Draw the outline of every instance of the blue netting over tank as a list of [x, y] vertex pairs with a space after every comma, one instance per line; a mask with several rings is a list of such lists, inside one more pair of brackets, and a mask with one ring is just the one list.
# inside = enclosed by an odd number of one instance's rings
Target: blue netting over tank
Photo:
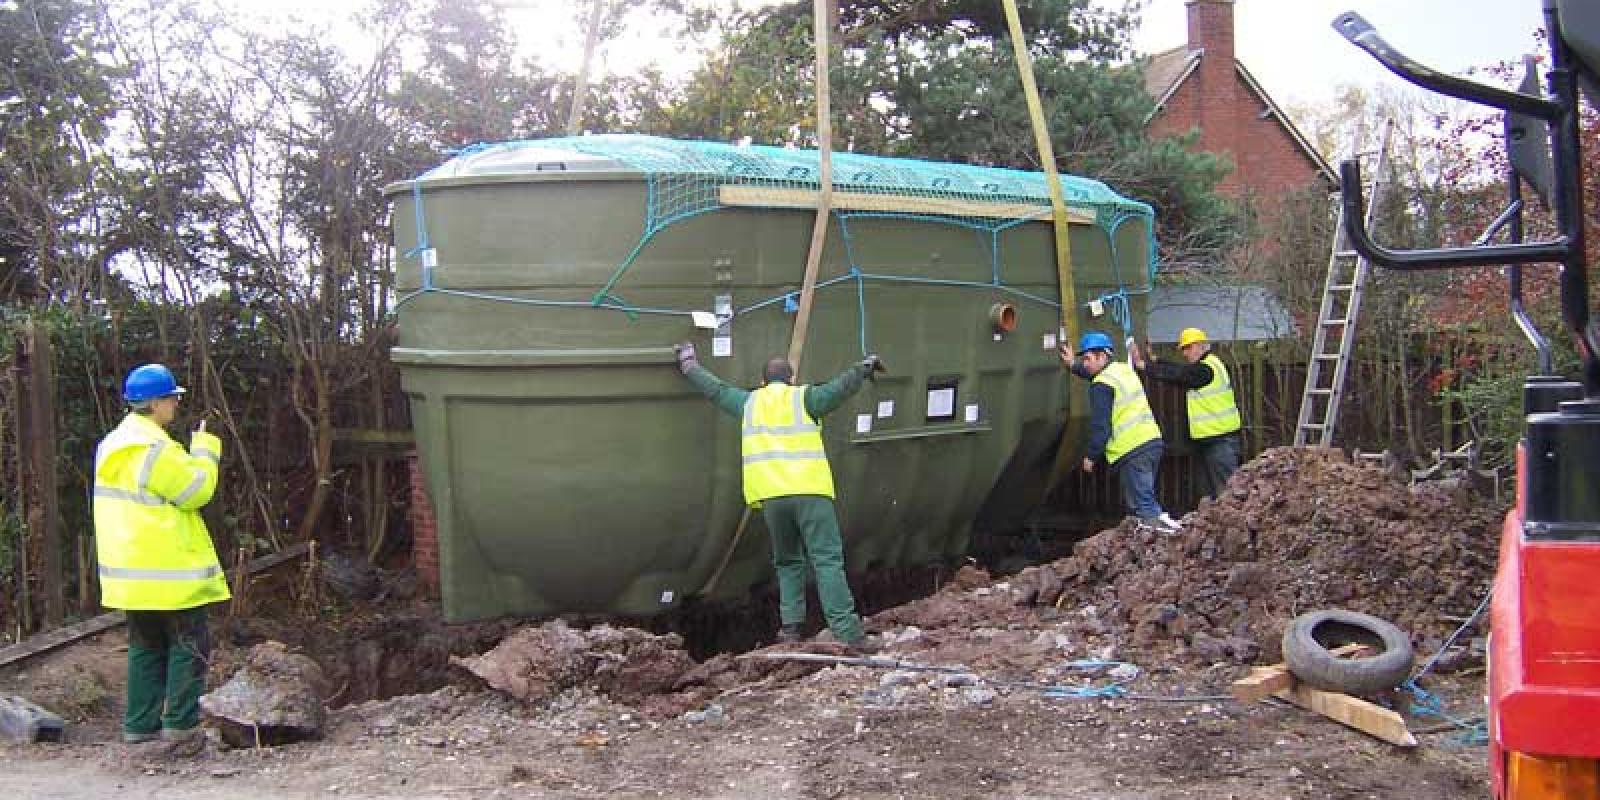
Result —
[[[815, 208], [820, 183], [818, 151], [764, 146], [747, 146], [618, 134], [480, 144], [464, 149], [449, 161], [415, 179], [412, 184], [418, 206], [419, 245], [427, 240], [420, 188], [428, 182], [521, 175], [552, 171], [622, 172], [642, 175], [648, 188], [645, 221], [638, 242], [607, 283], [594, 294], [593, 307], [684, 314], [670, 309], [632, 309], [611, 293], [629, 267], [657, 233], [683, 219], [729, 207]], [[889, 217], [970, 228], [991, 239], [992, 281], [973, 286], [1006, 289], [1000, 270], [999, 233], [1029, 221], [1049, 221], [1052, 212], [1048, 185], [1043, 173], [849, 153], [832, 154], [833, 214], [838, 219], [853, 279], [858, 283], [878, 278], [852, 248], [851, 219]], [[1099, 181], [1062, 174], [1062, 192], [1074, 222], [1092, 224], [1103, 230], [1110, 241], [1113, 265], [1122, 276], [1116, 290], [1099, 298], [1127, 328], [1126, 295], [1149, 291], [1156, 270], [1152, 207], [1121, 196]], [[1148, 243], [1146, 263], [1119, 263], [1115, 233], [1130, 221], [1143, 226]], [[785, 300], [781, 296], [738, 310], [742, 313]], [[1050, 298], [1027, 297], [1057, 307]]]

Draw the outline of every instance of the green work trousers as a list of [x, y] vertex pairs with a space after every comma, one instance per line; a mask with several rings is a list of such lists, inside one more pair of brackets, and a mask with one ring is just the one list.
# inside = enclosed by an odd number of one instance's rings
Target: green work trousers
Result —
[[845, 574], [841, 534], [832, 498], [813, 495], [795, 495], [763, 499], [761, 510], [772, 541], [772, 555], [779, 588], [780, 623], [799, 626], [806, 617], [806, 588], [808, 562], [814, 576], [826, 624], [840, 642], [853, 643], [863, 639], [863, 630]]
[[172, 611], [126, 611], [129, 633], [127, 692], [127, 706], [124, 718], [124, 733], [151, 734], [163, 729], [178, 731], [193, 729], [199, 724], [199, 698], [204, 689], [211, 644], [205, 608]]

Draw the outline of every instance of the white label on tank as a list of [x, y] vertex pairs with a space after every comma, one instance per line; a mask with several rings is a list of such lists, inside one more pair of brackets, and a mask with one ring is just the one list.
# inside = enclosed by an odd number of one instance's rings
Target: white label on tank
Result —
[[928, 417], [953, 417], [956, 392], [955, 388], [942, 388], [928, 391]]
[[433, 248], [428, 248], [421, 251], [421, 262], [423, 267], [429, 269], [437, 268], [438, 262], [437, 250]]
[[669, 604], [673, 602], [675, 594], [672, 590], [664, 590], [661, 594], [661, 604]]
[[967, 423], [974, 423], [978, 421], [979, 417], [979, 406], [976, 404], [967, 404], [964, 409], [964, 418]]
[[713, 346], [713, 357], [729, 357], [732, 353], [731, 337], [718, 336], [713, 338], [712, 342]]
[[1099, 299], [1090, 301], [1088, 305], [1089, 310], [1092, 316], [1097, 317], [1101, 316], [1104, 312], [1104, 305]]
[[716, 329], [719, 325], [717, 316], [711, 312], [705, 311], [691, 311], [691, 317], [693, 326], [697, 328], [708, 329]]
[[994, 341], [1002, 341], [1004, 337], [1002, 333], [995, 332], [992, 337]]
[[1053, 333], [1045, 333], [1042, 338], [1042, 349], [1047, 350], [1053, 350], [1057, 348], [1057, 336]]
[[877, 408], [877, 417], [882, 418], [889, 418], [893, 416], [894, 410], [894, 400], [883, 400], [878, 403]]
[[869, 433], [872, 428], [873, 418], [871, 414], [858, 414], [856, 421], [856, 432], [862, 434]]

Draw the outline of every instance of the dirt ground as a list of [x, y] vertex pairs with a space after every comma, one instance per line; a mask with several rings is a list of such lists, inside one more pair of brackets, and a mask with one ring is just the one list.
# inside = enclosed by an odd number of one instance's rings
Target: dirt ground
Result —
[[[1341, 606], [1386, 616], [1412, 633], [1422, 657], [1430, 656], [1479, 601], [1490, 577], [1499, 509], [1426, 486], [1413, 488], [1330, 452], [1274, 450], [1242, 469], [1223, 498], [1187, 516], [1185, 533], [1166, 537], [1119, 527], [1083, 540], [1068, 558], [999, 578], [966, 568], [932, 597], [876, 614], [868, 623], [888, 644], [875, 666], [798, 663], [728, 655], [693, 663], [676, 637], [601, 625], [441, 626], [422, 605], [397, 615], [391, 642], [325, 666], [337, 695], [322, 741], [236, 750], [214, 742], [196, 759], [170, 759], [116, 742], [125, 641], [114, 631], [0, 673], [0, 692], [19, 692], [61, 713], [72, 722], [66, 744], [0, 745], [10, 796], [47, 798], [432, 797], [934, 797], [1439, 799], [1487, 796], [1483, 747], [1434, 716], [1414, 713], [1408, 695], [1377, 698], [1406, 713], [1421, 746], [1399, 749], [1275, 700], [1243, 706], [1227, 696], [1231, 681], [1276, 657], [1275, 637], [1290, 616], [1315, 607]], [[1422, 682], [1457, 719], [1481, 717], [1481, 662], [1466, 648], [1454, 650]], [[257, 624], [224, 628], [214, 681], [222, 681], [247, 645], [272, 635], [317, 656], [307, 631]], [[350, 652], [381, 636], [388, 623], [376, 616], [326, 636]], [[373, 699], [411, 674], [441, 676], [442, 688]], [[826, 642], [780, 650], [836, 653]]]

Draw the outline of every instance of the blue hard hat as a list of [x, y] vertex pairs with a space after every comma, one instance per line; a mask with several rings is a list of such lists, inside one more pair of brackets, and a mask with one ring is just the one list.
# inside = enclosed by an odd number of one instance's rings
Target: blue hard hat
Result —
[[1114, 346], [1110, 337], [1106, 333], [1092, 331], [1083, 334], [1080, 339], [1077, 353], [1081, 355], [1091, 350], [1101, 349], [1114, 353]]
[[172, 372], [165, 366], [158, 364], [147, 364], [132, 369], [125, 379], [123, 393], [124, 400], [130, 403], [138, 403], [169, 396], [182, 394], [187, 391], [178, 385]]

